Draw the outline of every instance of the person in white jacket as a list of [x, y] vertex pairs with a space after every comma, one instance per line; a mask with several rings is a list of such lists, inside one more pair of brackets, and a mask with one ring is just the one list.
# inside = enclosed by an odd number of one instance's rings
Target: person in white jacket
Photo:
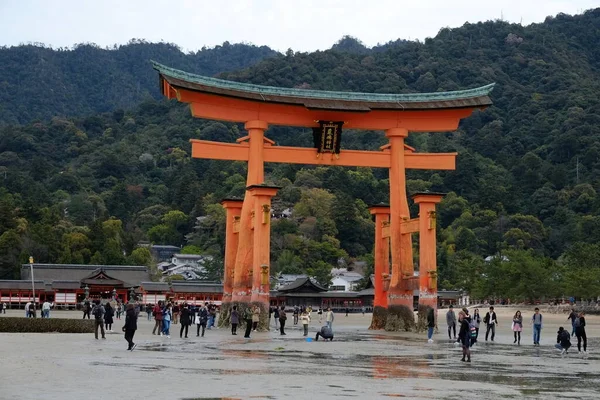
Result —
[[329, 306], [325, 314], [325, 321], [328, 327], [331, 328], [332, 328], [332, 324], [334, 320], [334, 314]]
[[301, 314], [300, 318], [301, 324], [302, 322], [304, 332], [303, 336], [307, 336], [308, 334], [308, 327], [311, 319], [309, 314], [306, 310]]

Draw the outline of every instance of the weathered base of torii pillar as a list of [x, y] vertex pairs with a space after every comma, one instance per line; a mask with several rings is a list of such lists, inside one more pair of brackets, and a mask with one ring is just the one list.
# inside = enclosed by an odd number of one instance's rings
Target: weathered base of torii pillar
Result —
[[444, 195], [439, 193], [433, 193], [425, 192], [412, 195], [414, 203], [419, 205], [419, 300], [417, 330], [422, 331], [426, 330], [427, 326], [427, 315], [430, 309], [434, 309], [434, 315], [437, 315], [437, 304], [438, 300], [437, 281], [436, 235], [436, 204], [440, 202]]
[[389, 289], [389, 260], [390, 256], [389, 249], [389, 236], [390, 238], [389, 217], [390, 211], [388, 205], [380, 204], [369, 208], [370, 213], [375, 215], [375, 227], [374, 270], [373, 280], [374, 292], [374, 298], [372, 320], [369, 329], [374, 330], [384, 329], [386, 325], [388, 312], [387, 290]]

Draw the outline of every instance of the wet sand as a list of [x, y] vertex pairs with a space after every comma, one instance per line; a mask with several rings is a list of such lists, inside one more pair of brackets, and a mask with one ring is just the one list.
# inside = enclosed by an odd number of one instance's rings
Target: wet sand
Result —
[[[179, 325], [172, 326], [170, 339], [151, 335], [153, 323], [141, 313], [135, 340], [138, 346], [134, 352], [128, 352], [121, 332], [107, 335], [107, 339], [96, 341], [92, 334], [0, 334], [0, 399], [111, 399], [127, 397], [150, 399], [327, 399], [345, 397], [368, 399], [398, 397], [420, 399], [439, 399], [558, 398], [597, 399], [600, 380], [600, 360], [595, 350], [600, 346], [600, 317], [587, 316], [588, 357], [578, 356], [574, 337], [572, 351], [564, 358], [554, 347], [558, 325], [570, 328], [566, 314], [545, 314], [540, 348], [533, 346], [529, 322], [532, 312], [523, 308], [525, 324], [521, 346], [514, 346], [510, 326], [514, 309], [497, 307], [499, 323], [495, 343], [482, 341], [474, 347], [471, 364], [460, 362], [461, 350], [446, 338], [444, 310], [439, 313], [440, 329], [433, 344], [427, 344], [425, 334], [393, 333], [367, 330], [371, 315], [337, 315], [334, 324], [335, 338], [334, 342], [305, 342], [300, 327], [290, 326], [285, 337], [274, 332], [253, 333], [251, 340], [243, 339], [243, 333], [233, 337], [226, 329], [210, 329], [204, 338], [197, 338], [194, 325], [188, 339], [179, 339]], [[54, 317], [80, 318], [80, 312], [53, 312]], [[314, 317], [309, 333], [313, 339], [319, 324]], [[123, 327], [122, 319], [114, 324], [115, 331]], [[9, 315], [22, 316], [22, 311], [9, 311]]]

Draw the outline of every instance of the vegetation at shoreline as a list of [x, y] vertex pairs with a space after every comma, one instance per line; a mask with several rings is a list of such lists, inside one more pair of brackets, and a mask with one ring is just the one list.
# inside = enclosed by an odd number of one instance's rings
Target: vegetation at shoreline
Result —
[[[243, 125], [193, 119], [185, 105], [158, 99], [157, 75], [146, 61], [150, 57], [173, 67], [239, 81], [276, 86], [383, 93], [426, 92], [463, 89], [497, 82], [492, 98], [495, 105], [466, 119], [454, 133], [412, 133], [407, 142], [421, 152], [459, 152], [456, 171], [408, 171], [408, 194], [425, 190], [449, 193], [439, 207], [438, 256], [440, 288], [466, 288], [479, 298], [499, 296], [528, 299], [559, 296], [596, 297], [600, 291], [600, 119], [600, 55], [596, 46], [600, 41], [600, 8], [575, 16], [560, 15], [526, 27], [501, 21], [470, 24], [454, 29], [445, 29], [423, 43], [399, 40], [369, 49], [348, 36], [326, 52], [277, 54], [263, 47], [228, 45], [204, 55], [185, 55], [171, 45], [135, 42], [112, 53], [86, 45], [69, 52], [27, 46], [0, 50], [0, 238], [0, 278], [19, 278], [19, 265], [32, 255], [37, 262], [92, 263], [151, 265], [149, 253], [135, 246], [139, 241], [196, 246], [198, 252], [215, 256], [208, 275], [215, 277], [224, 249], [224, 212], [218, 202], [224, 197], [244, 196], [246, 164], [191, 159], [189, 138], [233, 142], [244, 135]], [[389, 201], [388, 171], [362, 168], [329, 168], [267, 163], [266, 181], [282, 187], [273, 203], [276, 211], [290, 208], [293, 216], [272, 222], [272, 272], [309, 273], [325, 284], [337, 260], [364, 260], [372, 266], [373, 223], [366, 206]], [[342, 149], [376, 149], [387, 142], [382, 132], [344, 130]], [[266, 134], [278, 144], [312, 147], [310, 130], [274, 126]], [[48, 90], [62, 91], [66, 81], [70, 84], [59, 100], [43, 101]], [[42, 65], [52, 66], [56, 79]]]

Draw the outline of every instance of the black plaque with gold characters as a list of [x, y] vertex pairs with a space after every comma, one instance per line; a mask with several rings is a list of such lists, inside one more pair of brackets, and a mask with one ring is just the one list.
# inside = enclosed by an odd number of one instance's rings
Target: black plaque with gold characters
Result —
[[326, 121], [318, 121], [320, 126], [317, 128], [313, 128], [313, 134], [314, 146], [317, 150], [318, 153], [323, 153], [328, 152], [338, 154], [340, 153], [340, 149], [342, 129], [344, 122]]

